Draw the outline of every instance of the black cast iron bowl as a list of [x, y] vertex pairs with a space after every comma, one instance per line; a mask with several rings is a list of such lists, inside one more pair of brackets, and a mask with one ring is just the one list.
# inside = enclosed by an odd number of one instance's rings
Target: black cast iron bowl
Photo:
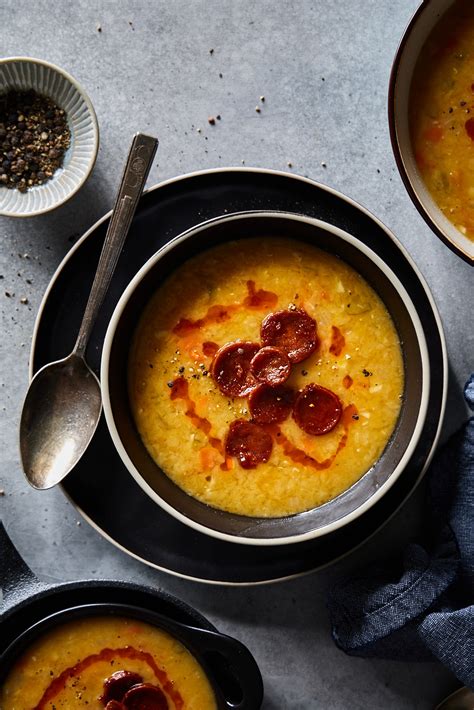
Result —
[[438, 22], [442, 21], [442, 17], [456, 0], [424, 0], [413, 16], [403, 36], [394, 59], [389, 85], [388, 108], [389, 127], [393, 151], [402, 180], [414, 204], [427, 223], [435, 233], [447, 246], [470, 264], [474, 264], [474, 243], [458, 230], [445, 216], [433, 199], [423, 180], [417, 166], [410, 137], [409, 120], [409, 104], [411, 84], [415, 67], [422, 48], [429, 35]]
[[[151, 499], [182, 522], [204, 533], [226, 541], [256, 545], [279, 545], [304, 541], [329, 533], [352, 521], [373, 505], [393, 484], [405, 467], [421, 435], [427, 409], [430, 367], [424, 332], [414, 305], [400, 280], [385, 262], [363, 243], [337, 227], [302, 215], [258, 211], [233, 214], [211, 220], [189, 230], [172, 240], [161, 249], [141, 268], [124, 292], [112, 316], [104, 342], [101, 367], [101, 383], [106, 421], [115, 446], [129, 472]], [[405, 382], [401, 412], [394, 432], [381, 456], [368, 472], [348, 490], [326, 504], [302, 513], [278, 518], [258, 518], [232, 514], [206, 505], [187, 494], [172, 482], [150, 457], [136, 429], [129, 404], [127, 382], [127, 369], [130, 343], [138, 320], [151, 296], [172, 271], [189, 258], [218, 244], [239, 239], [259, 239], [263, 235], [291, 238], [312, 244], [336, 255], [355, 268], [378, 293], [389, 310], [399, 334], [404, 358]]]
[[258, 666], [247, 648], [237, 640], [221, 633], [200, 614], [183, 602], [165, 592], [136, 584], [113, 581], [85, 581], [46, 585], [40, 582], [20, 557], [0, 522], [0, 569], [4, 606], [8, 607], [0, 616], [0, 684], [4, 681], [14, 663], [33, 641], [57, 625], [83, 617], [117, 615], [142, 620], [166, 631], [179, 640], [193, 654], [204, 670], [214, 691], [219, 710], [259, 710], [263, 697], [263, 684]]

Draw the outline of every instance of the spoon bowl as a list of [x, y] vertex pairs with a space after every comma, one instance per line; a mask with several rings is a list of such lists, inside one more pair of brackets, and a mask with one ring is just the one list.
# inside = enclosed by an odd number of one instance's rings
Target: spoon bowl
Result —
[[48, 489], [60, 482], [71, 470], [87, 448], [97, 427], [102, 408], [100, 383], [83, 358], [73, 353], [66, 358], [49, 364], [38, 371], [31, 383], [25, 400], [20, 423], [20, 450], [23, 469], [31, 485], [38, 489]]

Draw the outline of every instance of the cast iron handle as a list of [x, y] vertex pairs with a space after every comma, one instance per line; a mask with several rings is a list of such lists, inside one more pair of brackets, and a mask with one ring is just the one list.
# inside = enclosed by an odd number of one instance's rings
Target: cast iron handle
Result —
[[9, 606], [39, 590], [48, 586], [40, 582], [22, 558], [16, 549], [7, 533], [3, 524], [0, 520], [0, 566], [1, 604], [3, 609], [6, 602]]
[[[187, 640], [195, 643], [200, 655], [205, 659], [224, 698], [225, 706], [228, 710], [259, 710], [263, 699], [263, 684], [261, 674], [253, 657], [247, 648], [236, 639], [216, 632], [194, 627], [183, 626], [184, 635]], [[181, 625], [176, 623], [176, 627]]]

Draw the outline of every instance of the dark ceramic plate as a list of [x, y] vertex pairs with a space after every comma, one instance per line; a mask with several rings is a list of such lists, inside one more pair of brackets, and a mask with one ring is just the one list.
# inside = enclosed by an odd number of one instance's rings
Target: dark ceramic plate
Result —
[[[161, 509], [139, 488], [125, 468], [114, 448], [104, 421], [100, 425], [85, 456], [63, 485], [66, 494], [91, 524], [120, 548], [150, 565], [177, 575], [208, 582], [232, 584], [249, 584], [280, 580], [310, 571], [334, 561], [359, 545], [389, 519], [415, 487], [432, 455], [439, 435], [446, 396], [447, 372], [446, 352], [439, 317], [431, 297], [411, 260], [382, 224], [355, 203], [327, 188], [306, 179], [264, 170], [226, 169], [192, 174], [161, 184], [143, 196], [101, 314], [89, 344], [88, 362], [99, 373], [101, 349], [108, 321], [124, 288], [147, 259], [170, 238], [203, 221], [227, 213], [252, 210], [277, 210], [309, 215], [339, 227], [365, 243], [387, 262], [403, 283], [416, 307], [421, 320], [430, 353], [431, 377], [427, 420], [421, 438], [405, 470], [384, 497], [355, 521], [321, 538], [288, 546], [254, 547], [216, 540], [187, 527]], [[93, 227], [75, 246], [61, 264], [50, 285], [38, 317], [31, 358], [33, 372], [46, 363], [66, 355], [72, 348], [106, 229], [108, 216]]]

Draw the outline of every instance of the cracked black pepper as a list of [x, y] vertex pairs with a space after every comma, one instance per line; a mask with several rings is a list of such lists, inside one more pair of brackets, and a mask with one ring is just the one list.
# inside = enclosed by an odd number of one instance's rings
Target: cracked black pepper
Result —
[[12, 90], [0, 96], [0, 186], [17, 189], [22, 192], [26, 192], [28, 188], [42, 184], [53, 177], [56, 170], [62, 166], [65, 153], [71, 143], [71, 135], [67, 123], [67, 113], [51, 99], [32, 90], [23, 92]]

